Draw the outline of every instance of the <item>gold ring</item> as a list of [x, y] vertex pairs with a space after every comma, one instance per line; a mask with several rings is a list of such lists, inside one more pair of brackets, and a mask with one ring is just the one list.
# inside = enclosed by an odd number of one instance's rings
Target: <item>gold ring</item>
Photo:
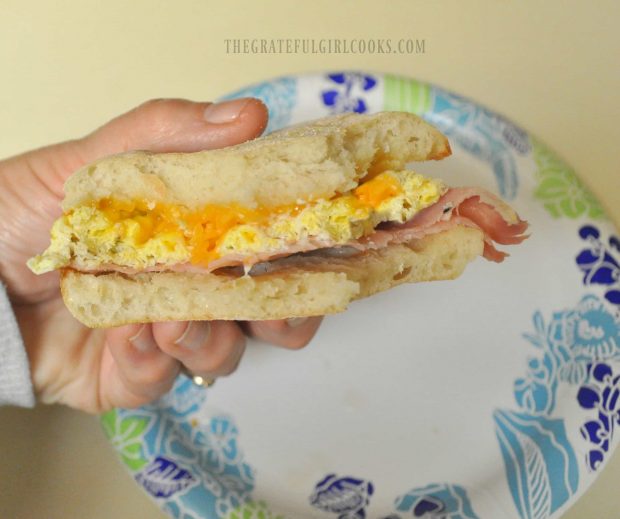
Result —
[[188, 370], [185, 366], [182, 366], [181, 371], [182, 374], [190, 379], [195, 385], [203, 387], [210, 387], [214, 385], [216, 380], [215, 378], [206, 377], [195, 375]]
[[214, 385], [216, 380], [215, 378], [203, 377], [202, 376], [194, 375], [195, 376], [191, 376], [191, 378], [194, 384], [203, 387], [210, 387]]

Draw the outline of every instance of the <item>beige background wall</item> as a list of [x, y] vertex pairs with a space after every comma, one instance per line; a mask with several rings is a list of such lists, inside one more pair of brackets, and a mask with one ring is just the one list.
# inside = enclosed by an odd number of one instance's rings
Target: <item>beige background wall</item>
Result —
[[[362, 0], [264, 1], [80, 1], [35, 2], [3, 0], [0, 5], [0, 157], [81, 134], [148, 98], [172, 96], [208, 100], [243, 85], [276, 75], [329, 69], [356, 68], [404, 74], [432, 82], [471, 97], [508, 116], [546, 142], [573, 166], [615, 219], [620, 223], [620, 153], [618, 123], [620, 116], [620, 40], [617, 28], [620, 10], [616, 1], [467, 1]], [[0, 518], [139, 518], [160, 516], [118, 464], [94, 419], [64, 408], [41, 408], [34, 411], [0, 409]], [[425, 55], [226, 55], [224, 38], [425, 38]], [[620, 455], [616, 455], [605, 474], [565, 518], [619, 517]]]

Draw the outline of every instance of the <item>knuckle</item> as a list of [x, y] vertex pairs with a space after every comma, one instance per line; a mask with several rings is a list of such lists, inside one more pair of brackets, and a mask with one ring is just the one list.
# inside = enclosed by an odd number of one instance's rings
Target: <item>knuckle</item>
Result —
[[178, 100], [162, 98], [155, 98], [144, 102], [135, 109], [135, 114], [145, 131], [157, 134], [164, 132], [167, 127], [174, 118], [175, 110], [178, 106]]
[[152, 98], [145, 101], [139, 105], [138, 104], [137, 110], [142, 111], [147, 111], [156, 110], [162, 105], [166, 103], [169, 100], [165, 98]]
[[159, 363], [149, 366], [145, 366], [133, 374], [131, 376], [135, 383], [142, 386], [154, 386], [167, 383], [170, 376], [170, 370], [168, 365], [163, 363]]
[[192, 366], [196, 372], [205, 374], [220, 375], [224, 375], [232, 373], [236, 368], [245, 349], [245, 338], [241, 336], [234, 338], [230, 338], [230, 342], [223, 344], [218, 348], [214, 348], [209, 352], [205, 352]]

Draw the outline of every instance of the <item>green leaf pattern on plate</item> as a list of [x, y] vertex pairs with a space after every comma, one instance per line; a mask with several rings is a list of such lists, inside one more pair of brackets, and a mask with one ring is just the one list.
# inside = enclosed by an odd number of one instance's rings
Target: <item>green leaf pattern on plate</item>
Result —
[[266, 503], [262, 501], [254, 502], [250, 501], [230, 511], [228, 515], [226, 515], [225, 519], [284, 519], [284, 517], [274, 515], [267, 507]]
[[556, 156], [543, 144], [532, 138], [533, 154], [537, 167], [538, 185], [534, 193], [535, 198], [539, 199], [553, 218], [565, 217], [573, 219], [583, 216], [595, 219], [600, 219], [605, 217], [602, 207], [585, 186], [580, 181], [573, 170]]
[[390, 75], [384, 76], [384, 109], [387, 111], [406, 111], [420, 115], [428, 111], [431, 105], [431, 94], [429, 85], [413, 80]]
[[150, 417], [121, 417], [117, 410], [112, 410], [102, 415], [101, 421], [105, 434], [115, 448], [120, 454], [122, 460], [127, 467], [135, 471], [139, 470], [147, 464], [147, 461], [143, 455], [142, 450], [143, 437], [151, 421]]

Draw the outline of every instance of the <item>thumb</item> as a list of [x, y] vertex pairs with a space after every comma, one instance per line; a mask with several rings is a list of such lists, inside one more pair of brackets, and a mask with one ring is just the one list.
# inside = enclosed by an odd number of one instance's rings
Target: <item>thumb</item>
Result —
[[180, 99], [161, 99], [151, 100], [114, 119], [78, 142], [82, 145], [81, 155], [86, 163], [103, 156], [137, 149], [158, 152], [191, 152], [234, 145], [259, 136], [266, 127], [268, 116], [267, 108], [260, 100], [252, 98], [243, 98], [219, 103], [198, 103]]
[[[86, 164], [105, 156], [132, 150], [144, 150], [156, 152], [191, 152], [234, 145], [259, 136], [267, 126], [268, 112], [266, 106], [258, 99], [242, 98], [218, 103], [200, 103], [179, 99], [161, 99], [148, 101], [128, 112], [117, 117], [85, 137], [37, 149], [0, 162], [0, 181], [3, 171], [24, 171], [24, 175], [10, 175], [15, 179], [20, 179], [15, 191], [28, 192], [31, 186], [35, 190], [45, 186], [46, 193], [39, 193], [37, 204], [40, 208], [40, 212], [54, 218], [58, 215], [58, 202], [63, 196], [62, 188], [65, 180], [75, 171]], [[8, 183], [10, 177], [3, 180]]]

